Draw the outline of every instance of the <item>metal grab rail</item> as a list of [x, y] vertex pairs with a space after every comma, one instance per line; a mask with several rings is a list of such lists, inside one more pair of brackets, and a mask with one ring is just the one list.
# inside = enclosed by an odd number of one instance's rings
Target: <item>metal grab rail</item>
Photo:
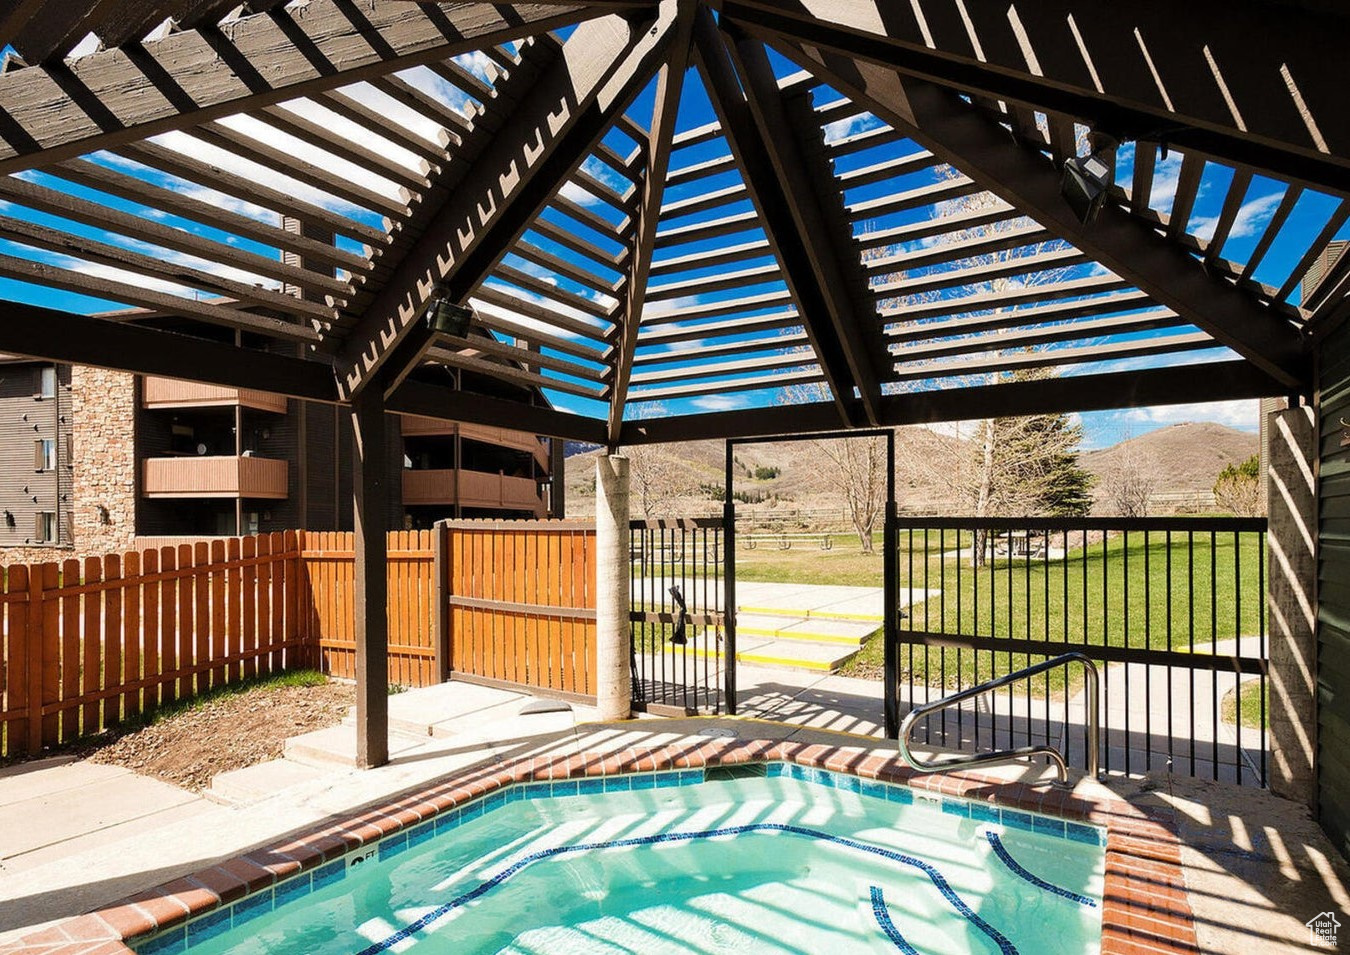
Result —
[[1087, 740], [1087, 772], [1094, 779], [1099, 777], [1099, 716], [1098, 705], [1099, 675], [1096, 665], [1084, 653], [1070, 652], [932, 702], [914, 708], [903, 718], [898, 736], [899, 753], [909, 766], [920, 773], [943, 772], [959, 767], [1011, 762], [1038, 755], [1046, 755], [1056, 767], [1058, 775], [1057, 785], [1066, 785], [1068, 778], [1067, 765], [1062, 752], [1051, 746], [1027, 746], [981, 754], [959, 754], [947, 756], [925, 762], [916, 758], [909, 749], [910, 737], [918, 721], [934, 713], [1013, 683], [1074, 662], [1084, 665], [1086, 678]]

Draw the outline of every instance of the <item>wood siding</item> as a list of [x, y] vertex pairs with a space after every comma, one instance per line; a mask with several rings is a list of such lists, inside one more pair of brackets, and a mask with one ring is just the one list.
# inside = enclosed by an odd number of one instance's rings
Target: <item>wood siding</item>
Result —
[[240, 456], [150, 458], [143, 462], [142, 492], [146, 497], [286, 499], [289, 463], [285, 460]]
[[148, 409], [204, 407], [241, 405], [248, 408], [286, 414], [288, 402], [287, 397], [266, 392], [244, 389], [237, 389], [153, 376], [147, 376], [143, 379], [142, 406]]
[[[38, 514], [56, 514], [60, 539], [50, 542], [53, 547], [71, 544], [71, 466], [70, 443], [72, 428], [69, 366], [57, 366], [57, 382], [54, 396], [40, 395], [41, 368], [53, 366], [34, 363], [11, 363], [0, 369], [0, 547], [23, 547], [49, 543], [37, 539]], [[37, 441], [53, 441], [56, 467], [49, 469], [37, 465]]]
[[1345, 324], [1323, 343], [1320, 362], [1319, 387], [1319, 469], [1318, 680], [1319, 707], [1318, 768], [1320, 821], [1342, 853], [1350, 856], [1350, 426], [1345, 425], [1350, 419], [1350, 324]]
[[544, 511], [544, 503], [540, 496], [537, 483], [533, 479], [463, 470], [444, 469], [440, 470], [404, 470], [402, 479], [403, 501], [407, 506], [428, 505], [453, 505], [457, 502], [465, 508], [488, 508], [529, 512], [541, 516]]

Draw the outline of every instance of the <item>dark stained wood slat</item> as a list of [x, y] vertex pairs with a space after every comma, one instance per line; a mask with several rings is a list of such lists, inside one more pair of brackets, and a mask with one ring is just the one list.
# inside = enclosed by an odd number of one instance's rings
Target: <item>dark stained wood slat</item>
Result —
[[368, 270], [371, 264], [364, 258], [328, 243], [320, 242], [248, 216], [193, 197], [175, 189], [161, 187], [136, 176], [119, 172], [86, 160], [73, 160], [48, 170], [53, 174], [72, 182], [229, 233], [250, 239], [311, 260], [320, 261], [358, 274]]
[[[748, 378], [726, 379], [703, 383], [643, 389], [639, 392], [630, 392], [630, 402], [664, 401], [708, 395], [774, 389], [826, 382], [824, 372], [807, 370], [796, 373], [775, 372]], [[814, 366], [814, 358], [807, 353], [797, 364], [804, 366]], [[836, 428], [839, 422], [837, 415], [833, 420]]]
[[1186, 232], [1200, 187], [1205, 164], [1204, 159], [1192, 153], [1187, 153], [1183, 157], [1169, 216], [1167, 233], [1170, 238], [1174, 239]]
[[[279, 12], [274, 16], [241, 19], [226, 35], [184, 31], [144, 45], [145, 54], [161, 68], [148, 72], [122, 50], [110, 50], [73, 61], [60, 80], [39, 67], [0, 75], [0, 113], [8, 118], [0, 134], [0, 175], [31, 166], [39, 149], [44, 162], [61, 160], [200, 122], [212, 120], [478, 49], [483, 45], [584, 20], [604, 11], [550, 4], [515, 4], [507, 17], [490, 4], [448, 5], [414, 12], [405, 4], [379, 4], [362, 16], [361, 29], [352, 29], [356, 8], [339, 0], [312, 0], [298, 19]], [[298, 48], [293, 37], [304, 37], [304, 49]], [[254, 64], [266, 64], [265, 76]]]
[[791, 294], [786, 288], [732, 299], [684, 305], [674, 311], [644, 314], [643, 326], [663, 325], [702, 318], [730, 315], [763, 309], [778, 308], [791, 305], [796, 308]]
[[602, 384], [606, 369], [581, 365], [541, 353], [535, 350], [501, 342], [491, 338], [459, 339], [448, 337], [439, 344], [431, 348], [427, 357], [433, 361], [449, 358], [451, 354], [466, 350], [474, 350], [483, 354], [516, 362], [532, 367], [545, 368], [590, 382], [598, 386]]
[[425, 166], [420, 170], [412, 168], [391, 158], [370, 138], [363, 136], [361, 140], [337, 133], [319, 123], [279, 105], [265, 108], [256, 118], [268, 125], [356, 166], [368, 169], [398, 185], [417, 192], [425, 191], [430, 185]]
[[1157, 148], [1157, 143], [1142, 138], [1135, 144], [1130, 202], [1131, 211], [1140, 215], [1150, 209]]
[[[810, 346], [809, 338], [800, 330], [796, 335], [775, 335], [765, 338], [749, 339], [713, 344], [702, 343], [696, 350], [643, 353], [636, 356], [633, 363], [634, 369], [654, 367], [665, 364], [703, 360], [711, 356], [732, 355], [748, 355], [766, 351], [780, 351], [786, 349], [804, 349]], [[647, 347], [649, 343], [644, 339], [639, 342], [639, 348]]]
[[860, 248], [869, 250], [897, 246], [927, 238], [980, 228], [1009, 220], [1023, 218], [1010, 206], [999, 200], [988, 207], [943, 215], [930, 219], [885, 229], [864, 231], [858, 234], [856, 240]]
[[933, 273], [920, 277], [879, 283], [873, 286], [872, 292], [880, 298], [896, 296], [915, 296], [951, 288], [982, 285], [995, 279], [1013, 276], [1024, 276], [1064, 269], [1089, 261], [1087, 256], [1076, 248], [1070, 247], [1023, 256], [1009, 256], [993, 262]]
[[944, 298], [930, 302], [922, 302], [882, 308], [880, 313], [888, 322], [895, 319], [910, 320], [951, 316], [1033, 302], [1047, 302], [1105, 292], [1117, 291], [1131, 287], [1129, 282], [1109, 274], [1025, 288], [1015, 288], [969, 295]]
[[1251, 280], [1253, 274], [1259, 266], [1303, 193], [1302, 187], [1290, 184], [1243, 267], [1239, 277], [1243, 280]]
[[588, 207], [557, 192], [550, 200], [549, 205], [585, 226], [606, 237], [623, 243], [627, 232], [632, 223], [628, 220], [622, 221], [616, 225]]
[[300, 342], [315, 342], [319, 336], [309, 325], [294, 324], [245, 312], [225, 304], [211, 304], [152, 290], [125, 282], [101, 278], [30, 260], [8, 255], [0, 255], [0, 276], [18, 281], [23, 281], [112, 301], [189, 317], [213, 324], [256, 332], [272, 337]]
[[1221, 256], [1222, 250], [1239, 213], [1252, 177], [1249, 171], [1235, 170], [1227, 192], [1213, 233], [1206, 243], [1204, 258], [1207, 265], [1211, 265]]
[[730, 289], [750, 287], [783, 281], [783, 270], [776, 260], [769, 263], [731, 272], [724, 271], [706, 276], [693, 277], [648, 287], [646, 299], [651, 302], [665, 301]]
[[995, 334], [972, 335], [965, 332], [959, 340], [920, 341], [915, 344], [892, 347], [891, 354], [898, 363], [1000, 351], [1007, 352], [1046, 344], [1075, 341], [1089, 341], [1103, 337], [1180, 327], [1186, 324], [1169, 310], [1155, 310], [1135, 315], [1117, 316], [1070, 323], [999, 331]]
[[16, 0], [9, 4], [8, 10], [0, 15], [0, 47], [11, 44], [24, 28], [36, 17], [43, 13], [48, 0]]
[[[529, 291], [546, 299], [591, 316], [601, 321], [611, 321], [613, 309], [602, 304], [587, 296], [561, 288], [539, 276], [502, 262], [490, 273], [491, 277]], [[555, 322], [560, 322], [564, 319], [560, 316], [555, 318]]]
[[[814, 353], [808, 349], [784, 354], [767, 355], [755, 358], [740, 358], [736, 360], [713, 362], [704, 361], [701, 355], [684, 355], [685, 361], [697, 359], [697, 363], [684, 367], [634, 373], [630, 380], [634, 386], [681, 381], [694, 382], [706, 379], [799, 367], [814, 363]], [[809, 339], [802, 335], [803, 344], [809, 344]], [[780, 342], [778, 347], [782, 348], [788, 343]]]
[[726, 335], [750, 334], [761, 331], [800, 327], [802, 321], [794, 308], [758, 316], [742, 317], [723, 322], [705, 321], [689, 324], [685, 327], [654, 330], [649, 322], [644, 322], [639, 341], [639, 347], [662, 345], [683, 341], [689, 341]]
[[317, 292], [327, 292], [341, 299], [351, 294], [350, 286], [345, 282], [212, 240], [20, 179], [0, 177], [0, 195], [16, 203], [163, 247], [216, 262]]
[[1135, 341], [1071, 348], [1058, 348], [1028, 353], [1003, 354], [996, 352], [989, 356], [972, 356], [966, 359], [938, 362], [924, 362], [914, 366], [897, 364], [895, 374], [890, 380], [900, 382], [997, 373], [1030, 368], [1051, 367], [1100, 361], [1110, 361], [1195, 350], [1223, 347], [1204, 332], [1193, 333], [1154, 337]]
[[1350, 218], [1350, 200], [1342, 199], [1338, 204], [1327, 222], [1312, 241], [1299, 261], [1295, 264], [1288, 277], [1274, 296], [1282, 301], [1286, 300], [1299, 285], [1315, 260], [1325, 252], [1328, 244]]
[[842, 188], [855, 188], [880, 182], [932, 168], [940, 162], [927, 150], [905, 153], [905, 155], [887, 159], [848, 171], [838, 172], [835, 177]]
[[336, 316], [331, 308], [255, 284], [226, 277], [155, 255], [141, 253], [22, 220], [0, 215], [0, 235], [28, 246], [75, 257], [195, 289], [230, 297], [241, 303], [264, 307], [288, 315], [298, 321], [333, 321]]
[[119, 47], [142, 39], [171, 16], [179, 4], [170, 0], [158, 0], [150, 3], [123, 4], [111, 10], [106, 18], [94, 31], [105, 48]]
[[587, 385], [565, 379], [533, 373], [504, 363], [491, 361], [477, 356], [446, 351], [438, 353], [438, 361], [450, 366], [484, 374], [493, 378], [529, 387], [546, 388], [586, 398], [602, 400], [606, 390], [595, 384]]
[[464, 116], [446, 103], [407, 80], [395, 74], [370, 80], [371, 86], [406, 108], [462, 137], [472, 126], [472, 116]]
[[927, 207], [973, 195], [983, 191], [981, 187], [965, 177], [961, 177], [889, 195], [847, 204], [845, 208], [848, 215], [856, 220], [880, 217]]
[[384, 138], [435, 166], [443, 166], [450, 160], [448, 151], [459, 145], [459, 139], [441, 129], [438, 142], [433, 143], [409, 129], [388, 115], [358, 100], [347, 91], [335, 90], [317, 94], [311, 98], [317, 104], [361, 126], [368, 127]]
[[541, 217], [536, 219], [530, 226], [531, 230], [548, 239], [607, 268], [621, 272], [625, 270], [625, 263], [629, 254], [627, 249], [617, 252], [607, 252], [578, 234], [574, 231]]
[[238, 0], [187, 0], [179, 5], [179, 11], [174, 15], [175, 22], [181, 29], [188, 30], [206, 26], [213, 26], [239, 5]]
[[697, 252], [653, 262], [649, 274], [653, 277], [673, 275], [687, 270], [713, 267], [741, 262], [772, 255], [771, 247], [766, 239], [757, 239], [748, 242], [722, 247], [704, 252]]
[[735, 170], [735, 162], [731, 154], [721, 156], [686, 165], [669, 171], [667, 177], [667, 187], [680, 186], [706, 178]]
[[294, 152], [284, 147], [270, 145], [265, 139], [213, 122], [193, 128], [194, 137], [256, 164], [357, 206], [398, 218], [408, 213], [408, 199], [406, 194], [394, 197], [355, 183], [349, 178], [297, 157]]
[[302, 201], [291, 195], [156, 143], [148, 141], [116, 148], [114, 152], [145, 165], [185, 180], [281, 213], [292, 215], [338, 234], [378, 247], [389, 241], [386, 233], [356, 220], [316, 205]]
[[734, 213], [711, 220], [662, 229], [658, 228], [655, 244], [655, 248], [660, 249], [682, 244], [697, 242], [743, 232], [760, 231], [759, 218], [753, 210]]
[[881, 256], [864, 261], [864, 267], [871, 272], [903, 271], [945, 265], [964, 259], [1045, 243], [1053, 238], [1049, 232], [1035, 223], [1028, 220], [1012, 223], [1010, 227], [1002, 229], [985, 229], [984, 233], [967, 238], [940, 243], [932, 248]]
[[68, 3], [53, 3], [49, 1], [43, 10], [29, 20], [10, 41], [27, 63], [35, 65], [63, 60], [80, 41], [102, 23], [105, 17], [120, 5], [116, 0], [72, 0]]
[[511, 253], [593, 290], [609, 296], [615, 296], [623, 279], [609, 281], [585, 270], [572, 261], [553, 254], [523, 239], [512, 246]]
[[893, 325], [885, 332], [887, 340], [899, 343], [977, 333], [1040, 323], [1066, 321], [1138, 308], [1151, 304], [1147, 296], [1136, 289], [1119, 294], [1096, 295], [1090, 298], [1032, 307], [1002, 309], [994, 313], [948, 320], [925, 320]]

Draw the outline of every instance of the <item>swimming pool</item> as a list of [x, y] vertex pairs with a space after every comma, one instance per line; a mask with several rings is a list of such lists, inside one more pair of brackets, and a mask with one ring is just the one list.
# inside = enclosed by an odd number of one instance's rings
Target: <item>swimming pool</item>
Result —
[[907, 952], [1080, 953], [1100, 951], [1105, 831], [1064, 819], [953, 798], [793, 763], [771, 762], [510, 785], [164, 932], [131, 944], [142, 955], [187, 951], [207, 955], [256, 953], [509, 952]]

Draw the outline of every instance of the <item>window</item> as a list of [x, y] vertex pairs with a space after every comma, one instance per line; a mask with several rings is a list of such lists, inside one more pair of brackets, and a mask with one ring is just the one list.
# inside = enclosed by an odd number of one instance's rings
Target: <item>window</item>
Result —
[[56, 442], [54, 438], [35, 439], [35, 455], [34, 466], [36, 471], [48, 471], [55, 470], [57, 466], [57, 453]]
[[57, 379], [55, 366], [42, 366], [39, 371], [39, 380], [38, 397], [45, 398], [55, 397]]
[[55, 543], [57, 539], [57, 529], [56, 514], [52, 512], [38, 512], [36, 516], [35, 534], [37, 543]]

